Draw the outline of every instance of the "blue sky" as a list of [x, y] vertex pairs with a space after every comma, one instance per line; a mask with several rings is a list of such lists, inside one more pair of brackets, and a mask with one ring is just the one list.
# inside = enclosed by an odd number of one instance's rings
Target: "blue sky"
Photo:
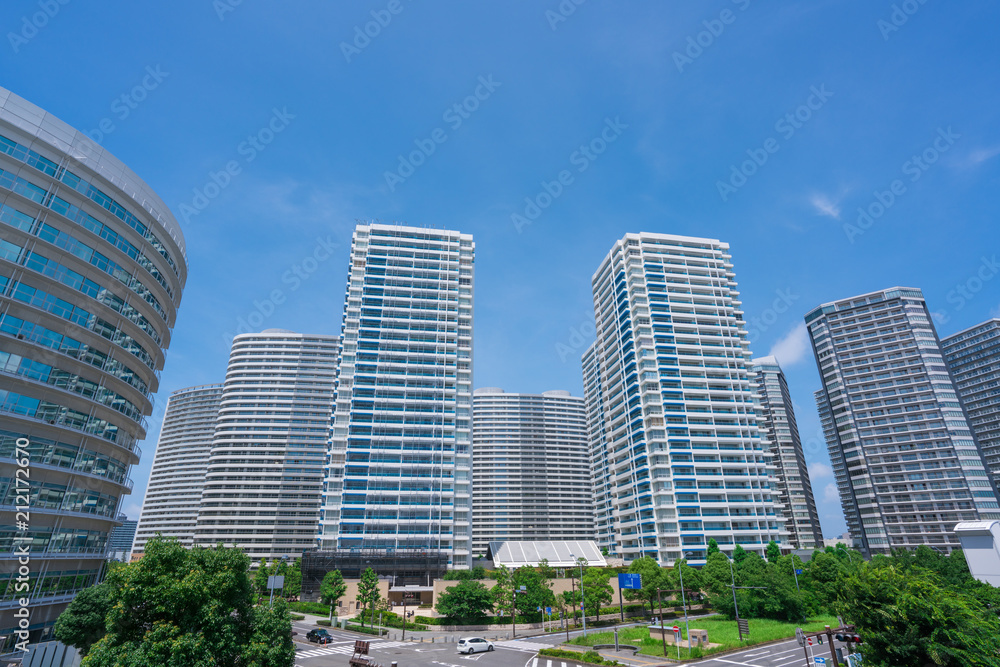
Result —
[[[581, 393], [579, 355], [593, 337], [590, 277], [614, 241], [631, 230], [715, 237], [730, 243], [753, 340], [754, 354], [777, 353], [788, 374], [826, 536], [846, 530], [811, 396], [820, 384], [802, 323], [803, 314], [822, 302], [899, 284], [922, 287], [944, 336], [998, 313], [996, 194], [1000, 170], [1000, 129], [996, 122], [1000, 66], [995, 32], [1000, 6], [990, 1], [858, 0], [663, 2], [603, 2], [592, 0], [485, 3], [380, 0], [363, 2], [188, 0], [160, 3], [9, 0], [1, 5], [0, 84], [92, 135], [145, 179], [173, 209], [185, 231], [190, 272], [143, 455], [125, 511], [137, 518], [167, 395], [177, 388], [223, 380], [229, 342], [240, 321], [307, 332], [339, 333], [350, 234], [358, 218], [452, 228], [477, 237], [474, 384], [532, 393], [560, 387]], [[280, 305], [265, 303], [277, 290]]]

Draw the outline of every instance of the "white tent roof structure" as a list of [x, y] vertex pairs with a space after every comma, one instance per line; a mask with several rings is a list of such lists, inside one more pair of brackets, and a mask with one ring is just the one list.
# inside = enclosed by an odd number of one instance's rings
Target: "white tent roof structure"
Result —
[[576, 541], [512, 542], [489, 542], [487, 558], [491, 559], [495, 566], [503, 565], [509, 568], [515, 568], [523, 566], [537, 566], [543, 560], [547, 560], [550, 567], [568, 567], [577, 565], [579, 557], [585, 558], [588, 566], [605, 567], [607, 563], [595, 541], [582, 540]]

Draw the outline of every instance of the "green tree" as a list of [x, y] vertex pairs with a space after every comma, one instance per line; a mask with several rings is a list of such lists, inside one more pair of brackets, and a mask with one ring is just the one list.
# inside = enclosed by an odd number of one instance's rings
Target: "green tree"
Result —
[[649, 603], [651, 616], [654, 612], [654, 606], [658, 601], [657, 590], [663, 588], [669, 588], [665, 584], [664, 572], [655, 558], [647, 556], [635, 559], [631, 562], [628, 569], [628, 573], [639, 574], [641, 579], [641, 589], [631, 589], [624, 591], [624, 597], [630, 600], [639, 600]]
[[361, 615], [362, 627], [365, 627], [364, 614], [365, 610], [370, 610], [373, 619], [376, 604], [379, 600], [381, 596], [379, 589], [379, 582], [376, 572], [369, 566], [362, 574], [358, 587], [358, 599], [362, 604], [362, 613]]
[[112, 592], [108, 583], [102, 583], [85, 589], [76, 595], [65, 611], [58, 617], [54, 630], [56, 638], [65, 644], [76, 647], [84, 657], [88, 654], [91, 646], [106, 634], [105, 618], [112, 599]]
[[919, 665], [957, 667], [996, 667], [1000, 653], [1000, 619], [988, 611], [973, 597], [946, 587], [939, 576], [923, 568], [903, 572], [893, 564], [878, 566], [862, 563], [845, 578], [839, 591], [837, 608], [846, 620], [854, 624], [864, 641], [859, 648], [868, 667], [894, 667], [898, 665]]
[[455, 624], [462, 625], [476, 624], [482, 622], [493, 608], [493, 600], [490, 590], [478, 580], [463, 580], [457, 585], [449, 588], [439, 595], [435, 607], [437, 612], [445, 616]]
[[710, 538], [708, 543], [707, 550], [707, 557], [709, 557], [715, 553], [719, 553], [720, 551], [717, 541], [713, 538]]
[[111, 572], [105, 584], [110, 592], [105, 620], [106, 634], [91, 646], [83, 667], [144, 667], [148, 665], [206, 667], [292, 667], [295, 653], [291, 638], [291, 623], [283, 603], [279, 600], [273, 610], [253, 609], [254, 593], [249, 574], [249, 559], [241, 550], [221, 547], [186, 549], [175, 539], [154, 539], [146, 544], [144, 558]]
[[301, 582], [302, 578], [301, 571], [301, 558], [297, 558], [292, 563], [288, 564], [283, 573], [285, 577], [283, 589], [283, 593], [286, 598], [298, 597], [301, 592]]
[[268, 567], [266, 559], [262, 559], [259, 564], [257, 569], [254, 574], [253, 579], [253, 587], [259, 596], [267, 596], [269, 593], [267, 586], [269, 576], [273, 574], [272, 569]]
[[747, 558], [748, 554], [741, 545], [737, 544], [734, 549], [732, 556], [733, 564], [739, 565]]
[[701, 571], [703, 589], [708, 591], [711, 595], [718, 596], [730, 592], [730, 587], [732, 580], [730, 565], [730, 559], [724, 554], [719, 551], [708, 556], [707, 560]]
[[842, 584], [841, 578], [846, 575], [847, 568], [845, 563], [834, 554], [826, 552], [815, 552], [804, 574], [805, 578], [800, 580], [800, 584], [805, 583], [815, 595], [819, 604], [825, 608], [830, 608], [835, 601], [839, 590]]
[[778, 544], [773, 540], [771, 540], [766, 547], [766, 560], [771, 563], [776, 563], [781, 556], [781, 550]]
[[340, 600], [346, 592], [347, 588], [340, 570], [332, 570], [326, 572], [320, 586], [320, 602], [330, 606], [330, 621], [332, 622], [336, 608]]
[[[514, 587], [518, 591], [516, 595], [516, 605], [518, 613], [537, 621], [541, 621], [543, 612], [537, 611], [555, 603], [555, 596], [548, 583], [537, 569], [528, 566], [524, 566], [519, 568], [512, 573], [512, 579]], [[525, 592], [520, 591], [521, 586], [525, 586]]]
[[512, 574], [506, 566], [502, 565], [495, 571], [496, 583], [490, 590], [492, 598], [494, 610], [500, 614], [509, 616], [512, 612], [513, 604], [513, 579]]
[[550, 565], [548, 559], [542, 559], [539, 563], [538, 570], [542, 577], [547, 580], [556, 578], [557, 574], [556, 570]]
[[251, 667], [278, 666], [287, 667], [294, 663], [295, 647], [292, 637], [288, 611], [286, 603], [283, 599], [276, 599], [272, 605], [256, 605], [252, 610], [252, 633], [249, 641], [236, 664]]
[[613, 598], [613, 587], [609, 584], [610, 573], [602, 568], [586, 568], [582, 581], [584, 613], [593, 614], [599, 619], [600, 608], [610, 603]]

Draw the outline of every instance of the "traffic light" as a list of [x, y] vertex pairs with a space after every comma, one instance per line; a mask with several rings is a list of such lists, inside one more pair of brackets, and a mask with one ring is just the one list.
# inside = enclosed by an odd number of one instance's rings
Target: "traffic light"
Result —
[[854, 643], [858, 644], [862, 643], [862, 639], [859, 635], [851, 633], [836, 634], [835, 637], [838, 641], [849, 643]]
[[817, 636], [818, 644], [823, 645], [824, 643], [824, 639], [823, 635], [819, 635]]

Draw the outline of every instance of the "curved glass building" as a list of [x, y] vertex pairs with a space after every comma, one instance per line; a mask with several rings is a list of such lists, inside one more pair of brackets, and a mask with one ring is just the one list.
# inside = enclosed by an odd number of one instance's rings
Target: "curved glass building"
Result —
[[[31, 643], [48, 636], [59, 613], [78, 591], [99, 580], [110, 531], [122, 523], [121, 499], [132, 490], [128, 469], [140, 460], [139, 441], [143, 439], [186, 276], [184, 239], [176, 221], [160, 198], [128, 167], [62, 121], [0, 87], [0, 592], [0, 636], [7, 638], [3, 654], [18, 640], [20, 597], [30, 596], [28, 627]], [[21, 589], [18, 569], [28, 560], [30, 590]]]

